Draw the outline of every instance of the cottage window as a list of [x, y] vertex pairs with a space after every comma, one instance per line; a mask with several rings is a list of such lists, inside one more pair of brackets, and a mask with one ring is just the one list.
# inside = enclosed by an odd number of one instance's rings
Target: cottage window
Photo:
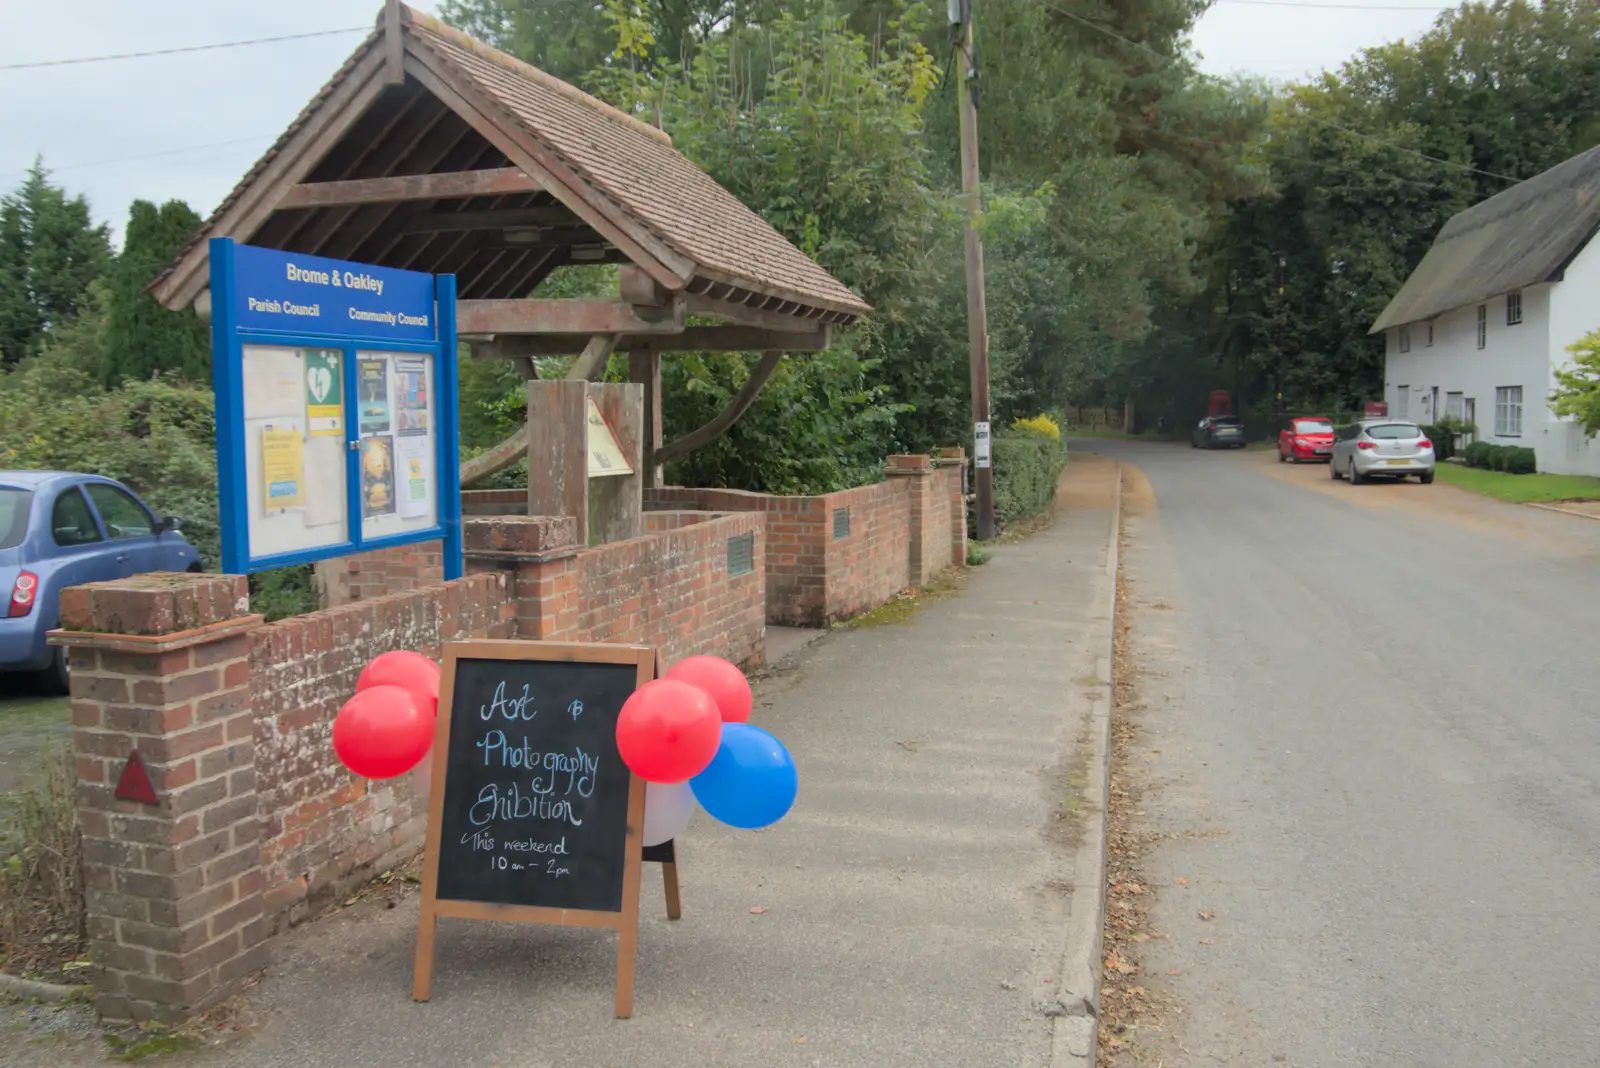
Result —
[[1503, 437], [1520, 437], [1522, 432], [1523, 389], [1520, 385], [1496, 388], [1495, 435]]
[[1396, 386], [1396, 406], [1395, 417], [1405, 419], [1408, 415], [1410, 387], [1406, 384]]
[[1403, 326], [1398, 329], [1398, 351], [1403, 354], [1411, 352], [1411, 341], [1408, 327]]
[[1477, 348], [1481, 350], [1486, 348], [1486, 340], [1487, 332], [1486, 325], [1487, 321], [1486, 312], [1486, 305], [1477, 305]]
[[1518, 290], [1507, 293], [1506, 302], [1506, 325], [1518, 325], [1523, 321], [1522, 306], [1522, 292]]

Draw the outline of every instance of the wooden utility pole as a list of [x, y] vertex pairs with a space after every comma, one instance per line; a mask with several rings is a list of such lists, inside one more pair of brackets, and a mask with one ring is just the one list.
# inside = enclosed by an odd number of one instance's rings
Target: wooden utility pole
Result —
[[959, 69], [958, 93], [962, 188], [967, 208], [965, 248], [975, 475], [978, 540], [989, 540], [995, 536], [987, 335], [987, 327], [982, 242], [977, 226], [981, 207], [981, 195], [977, 132], [978, 83], [975, 61], [972, 0], [950, 0], [952, 29], [958, 32], [956, 41]]

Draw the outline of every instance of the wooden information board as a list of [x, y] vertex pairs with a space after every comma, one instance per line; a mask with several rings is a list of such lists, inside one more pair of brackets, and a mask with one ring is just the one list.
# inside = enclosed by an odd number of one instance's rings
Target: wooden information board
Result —
[[[655, 653], [648, 647], [520, 641], [474, 641], [446, 645], [442, 670], [413, 992], [419, 1002], [430, 997], [437, 918], [454, 917], [617, 929], [619, 937], [615, 1014], [624, 1018], [632, 1013], [645, 786], [623, 763], [614, 740], [618, 714], [633, 691], [656, 676]], [[667, 890], [672, 913], [677, 913], [674, 869]]]

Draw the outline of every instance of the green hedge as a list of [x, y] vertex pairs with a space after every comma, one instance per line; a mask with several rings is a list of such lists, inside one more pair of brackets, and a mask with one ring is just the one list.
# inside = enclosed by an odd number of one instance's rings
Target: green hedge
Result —
[[1507, 446], [1485, 442], [1474, 442], [1464, 450], [1463, 457], [1468, 466], [1513, 474], [1536, 474], [1537, 466], [1535, 450], [1527, 447]]
[[996, 515], [1003, 522], [1011, 522], [1043, 513], [1049, 509], [1054, 499], [1058, 483], [1067, 463], [1067, 448], [1064, 442], [1053, 440], [1046, 435], [1024, 431], [1001, 431], [994, 436], [992, 443], [993, 479]]

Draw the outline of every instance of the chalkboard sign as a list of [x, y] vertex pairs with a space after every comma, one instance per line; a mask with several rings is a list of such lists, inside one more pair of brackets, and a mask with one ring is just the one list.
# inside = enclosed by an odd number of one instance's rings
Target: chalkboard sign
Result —
[[435, 920], [440, 916], [614, 928], [620, 931], [617, 1016], [631, 1015], [645, 785], [622, 763], [615, 740], [617, 718], [627, 697], [655, 675], [655, 651], [645, 647], [520, 641], [483, 641], [447, 644], [442, 670], [414, 989], [417, 1001], [430, 997]]

